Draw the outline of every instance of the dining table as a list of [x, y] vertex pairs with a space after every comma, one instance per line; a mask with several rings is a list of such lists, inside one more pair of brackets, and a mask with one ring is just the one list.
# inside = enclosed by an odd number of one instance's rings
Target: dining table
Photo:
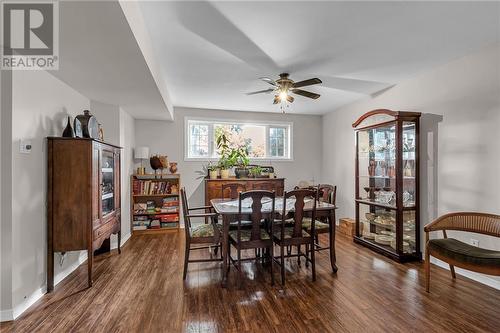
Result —
[[[239, 199], [226, 199], [212, 199], [210, 202], [216, 213], [222, 217], [222, 237], [221, 241], [222, 249], [223, 276], [222, 283], [223, 288], [227, 286], [227, 281], [229, 260], [228, 256], [229, 250], [229, 231], [231, 223], [238, 220], [239, 210]], [[329, 225], [329, 240], [330, 262], [333, 273], [337, 272], [335, 249], [335, 212], [337, 206], [329, 203], [317, 200], [316, 205], [316, 219], [325, 218]], [[314, 208], [314, 200], [306, 200], [304, 203], [304, 213], [306, 217], [310, 217]], [[275, 212], [279, 214], [283, 213], [283, 197], [276, 197], [275, 202]], [[242, 203], [241, 215], [250, 215], [252, 211], [251, 205]], [[286, 204], [286, 214], [293, 213], [294, 207], [293, 200], [287, 199]], [[263, 216], [269, 215], [272, 206], [263, 202], [261, 210]]]

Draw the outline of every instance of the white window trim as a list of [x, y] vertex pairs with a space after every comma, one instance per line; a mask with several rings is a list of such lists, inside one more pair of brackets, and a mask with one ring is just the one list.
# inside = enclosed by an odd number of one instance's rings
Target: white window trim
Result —
[[[289, 157], [274, 157], [250, 158], [250, 162], [277, 161], [287, 161], [293, 162], [293, 122], [260, 121], [250, 120], [219, 118], [196, 117], [184, 116], [184, 139], [183, 141], [184, 161], [217, 161], [219, 158], [209, 157], [189, 157], [189, 149], [188, 145], [189, 139], [189, 121], [196, 122], [218, 123], [259, 125], [266, 125], [266, 147], [269, 148], [269, 126], [288, 127], [286, 138], [286, 147], [289, 147]], [[210, 145], [213, 145], [213, 132], [209, 128]], [[266, 155], [270, 152], [266, 151]]]

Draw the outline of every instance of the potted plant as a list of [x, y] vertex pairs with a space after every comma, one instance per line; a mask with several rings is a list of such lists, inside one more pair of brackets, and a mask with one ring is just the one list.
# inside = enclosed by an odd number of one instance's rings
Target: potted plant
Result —
[[259, 166], [253, 166], [249, 171], [250, 175], [255, 178], [257, 178], [261, 176], [262, 172], [262, 168]]
[[207, 167], [208, 172], [210, 180], [211, 179], [217, 179], [219, 171], [219, 169], [217, 165], [213, 165], [210, 161]]
[[244, 178], [248, 177], [249, 173], [248, 164], [249, 164], [249, 160], [248, 155], [245, 149], [243, 148], [233, 149], [233, 158], [236, 166], [235, 168], [235, 172], [236, 178]]
[[228, 179], [230, 170], [232, 168], [233, 164], [230, 158], [226, 157], [227, 156], [222, 156], [219, 160], [218, 165], [219, 170], [220, 168], [220, 174], [222, 179]]

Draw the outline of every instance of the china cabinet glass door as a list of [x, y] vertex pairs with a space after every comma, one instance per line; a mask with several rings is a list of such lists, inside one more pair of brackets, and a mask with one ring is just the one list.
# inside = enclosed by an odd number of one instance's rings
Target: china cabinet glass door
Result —
[[114, 156], [113, 152], [104, 150], [102, 151], [101, 166], [101, 193], [102, 215], [103, 216], [107, 215], [115, 210], [114, 204], [115, 200], [114, 195], [114, 172], [115, 174]]
[[395, 165], [396, 159], [395, 140], [395, 124], [386, 126], [358, 131], [358, 187], [359, 199], [377, 203], [383, 206], [396, 207], [395, 185], [396, 173]]

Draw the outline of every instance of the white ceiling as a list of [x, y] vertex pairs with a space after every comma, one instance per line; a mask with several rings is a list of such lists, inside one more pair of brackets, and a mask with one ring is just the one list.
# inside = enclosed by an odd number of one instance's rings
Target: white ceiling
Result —
[[257, 79], [262, 76], [276, 78], [280, 72], [288, 71], [295, 82], [317, 76], [324, 81], [323, 85], [307, 87], [322, 96], [316, 101], [297, 96], [290, 113], [323, 114], [351, 102], [369, 96], [406, 79], [499, 41], [500, 21], [499, 3], [449, 2], [282, 2], [204, 2], [142, 1], [140, 5], [151, 39], [154, 53], [166, 81], [174, 106], [251, 111], [263, 111], [276, 112], [277, 107], [272, 105], [272, 95], [244, 95], [248, 92], [271, 87]]
[[167, 103], [162, 96], [120, 6], [117, 1], [61, 1], [60, 6], [60, 36], [59, 40], [60, 50], [60, 63], [59, 70], [50, 73], [68, 84], [90, 99], [109, 104], [120, 106], [134, 117], [144, 119], [158, 119], [171, 120], [172, 116]]

